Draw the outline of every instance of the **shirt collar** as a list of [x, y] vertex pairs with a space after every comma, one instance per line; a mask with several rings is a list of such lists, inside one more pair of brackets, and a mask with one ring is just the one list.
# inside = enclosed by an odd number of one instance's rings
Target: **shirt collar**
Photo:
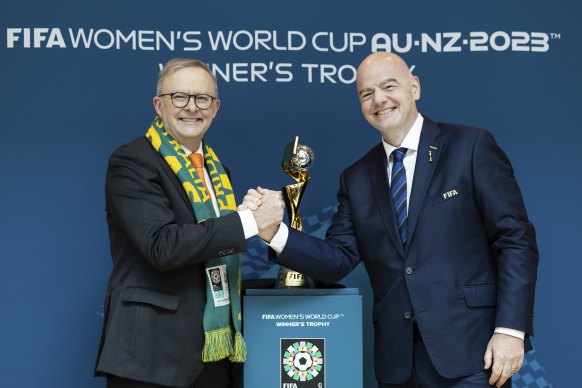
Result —
[[[181, 145], [181, 146], [188, 157], [188, 155], [190, 155], [193, 151], [190, 150], [190, 149], [183, 145]], [[194, 152], [203, 155], [202, 148], [202, 143], [201, 141], [199, 148]]]
[[387, 159], [395, 149], [400, 148], [406, 148], [417, 152], [420, 140], [420, 136], [423, 124], [424, 118], [419, 112], [418, 115], [413, 125], [403, 140], [400, 147], [396, 147], [388, 143], [382, 138], [382, 142], [387, 156]]

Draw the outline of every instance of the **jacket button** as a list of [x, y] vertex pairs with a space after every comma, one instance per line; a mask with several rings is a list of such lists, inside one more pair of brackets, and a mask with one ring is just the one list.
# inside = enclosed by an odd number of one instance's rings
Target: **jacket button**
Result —
[[405, 319], [411, 319], [413, 315], [414, 314], [410, 311], [406, 311], [404, 315]]
[[408, 267], [405, 269], [405, 273], [408, 275], [409, 275], [413, 273], [413, 271], [412, 267]]

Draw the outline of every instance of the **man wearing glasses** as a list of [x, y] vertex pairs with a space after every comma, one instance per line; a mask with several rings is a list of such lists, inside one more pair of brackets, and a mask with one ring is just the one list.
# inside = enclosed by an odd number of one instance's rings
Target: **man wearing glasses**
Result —
[[241, 252], [246, 250], [245, 239], [257, 234], [269, 241], [281, 220], [273, 220], [265, 214], [280, 213], [284, 205], [280, 195], [271, 195], [263, 200], [261, 210], [237, 210], [228, 171], [221, 163], [215, 150], [203, 139], [220, 107], [216, 79], [203, 62], [187, 59], [173, 59], [166, 64], [158, 76], [157, 95], [152, 99], [157, 115], [142, 137], [117, 149], [110, 158], [106, 184], [106, 207], [113, 264], [106, 295], [104, 324], [95, 373], [107, 377], [107, 387], [159, 387], [234, 388], [240, 386], [240, 366], [247, 356], [241, 332], [240, 288], [241, 272]]

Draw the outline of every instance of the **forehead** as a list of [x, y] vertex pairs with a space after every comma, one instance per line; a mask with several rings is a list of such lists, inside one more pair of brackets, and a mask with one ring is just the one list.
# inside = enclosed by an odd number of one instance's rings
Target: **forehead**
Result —
[[409, 69], [397, 62], [389, 60], [376, 60], [364, 64], [358, 69], [357, 78], [356, 79], [358, 90], [365, 88], [370, 88], [390, 81], [394, 82], [403, 83], [410, 75]]
[[185, 67], [177, 70], [170, 74], [163, 80], [163, 87], [165, 92], [182, 91], [192, 93], [205, 93], [210, 94], [214, 92], [214, 83], [210, 74], [204, 69], [196, 67]]

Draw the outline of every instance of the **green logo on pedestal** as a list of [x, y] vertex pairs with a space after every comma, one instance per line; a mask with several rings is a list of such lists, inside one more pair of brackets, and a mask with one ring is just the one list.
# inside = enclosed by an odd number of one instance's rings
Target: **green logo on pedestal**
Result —
[[282, 361], [281, 378], [281, 388], [325, 388], [324, 360], [324, 351], [325, 339], [281, 339], [281, 357]]

